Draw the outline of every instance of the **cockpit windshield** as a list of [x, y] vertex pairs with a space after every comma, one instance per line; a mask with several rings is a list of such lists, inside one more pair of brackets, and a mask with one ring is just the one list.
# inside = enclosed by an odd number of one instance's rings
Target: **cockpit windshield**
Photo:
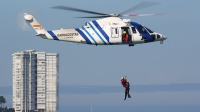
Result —
[[144, 26], [148, 31], [150, 33], [155, 33], [153, 31]]
[[138, 27], [139, 33], [143, 34], [148, 33], [146, 29], [142, 26], [140, 26]]

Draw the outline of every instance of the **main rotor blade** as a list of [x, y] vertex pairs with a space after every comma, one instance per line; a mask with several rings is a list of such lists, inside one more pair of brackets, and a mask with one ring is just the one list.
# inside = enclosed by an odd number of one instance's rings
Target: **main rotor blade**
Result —
[[74, 17], [77, 18], [101, 18], [110, 17], [112, 16], [106, 15], [104, 16], [93, 16], [81, 17]]
[[119, 14], [121, 15], [129, 12], [138, 10], [146, 8], [152, 6], [159, 4], [158, 2], [144, 2], [140, 3], [137, 5]]
[[156, 16], [160, 15], [173, 14], [171, 13], [157, 13], [153, 14], [134, 14], [122, 15], [123, 16]]
[[58, 9], [67, 10], [74, 11], [87, 13], [101, 15], [108, 15], [108, 14], [97, 12], [86, 10], [74, 8], [70, 7], [62, 6], [55, 6], [50, 8]]

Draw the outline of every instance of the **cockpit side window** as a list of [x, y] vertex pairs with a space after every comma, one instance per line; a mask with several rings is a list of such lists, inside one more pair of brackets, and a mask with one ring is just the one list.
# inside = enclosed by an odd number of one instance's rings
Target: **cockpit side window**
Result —
[[146, 29], [142, 26], [139, 26], [138, 29], [141, 34], [143, 34], [147, 33]]

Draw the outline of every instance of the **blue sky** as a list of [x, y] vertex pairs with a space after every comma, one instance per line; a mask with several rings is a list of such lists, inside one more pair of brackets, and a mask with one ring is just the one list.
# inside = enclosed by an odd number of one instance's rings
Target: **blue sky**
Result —
[[[30, 7], [36, 9], [37, 14], [36, 17], [46, 30], [51, 30], [63, 28], [74, 28], [81, 27], [86, 22], [93, 19], [84, 19], [72, 18], [78, 16], [86, 16], [90, 14], [51, 9], [50, 7], [58, 5], [63, 5], [106, 13], [119, 13], [141, 2], [140, 0], [134, 0], [119, 1], [113, 0], [105, 1], [107, 0], [67, 1], [55, 1], [51, 0], [45, 1], [29, 1], [21, 0], [21, 2], [15, 1], [1, 1], [0, 32], [1, 32], [0, 49], [1, 54], [0, 63], [0, 94], [6, 97], [8, 106], [12, 104], [12, 54], [15, 52], [31, 49], [38, 51], [52, 52], [59, 53], [60, 57], [59, 74], [59, 112], [66, 110], [77, 112], [81, 111], [86, 112], [90, 111], [90, 105], [93, 105], [94, 112], [99, 112], [103, 111], [108, 112], [112, 111], [119, 112], [126, 110], [128, 112], [134, 111], [139, 112], [153, 111], [156, 112], [167, 112], [171, 111], [182, 112], [200, 112], [200, 92], [199, 88], [200, 80], [200, 61], [199, 26], [200, 22], [199, 5], [200, 1], [196, 0], [191, 1], [187, 0], [179, 0], [175, 1], [169, 0], [148, 0], [161, 3], [155, 6], [133, 12], [133, 14], [168, 12], [178, 12], [174, 14], [160, 16], [142, 17], [131, 17], [132, 21], [138, 22], [159, 33], [166, 35], [168, 38], [161, 46], [160, 42], [137, 45], [131, 48], [125, 45], [113, 46], [95, 46], [62, 42], [42, 39], [36, 36], [34, 31], [25, 32], [20, 29], [17, 24], [17, 13], [26, 12]], [[124, 90], [120, 84], [120, 77], [126, 75], [128, 80], [131, 84], [131, 94], [133, 98], [123, 101], [124, 94]]]

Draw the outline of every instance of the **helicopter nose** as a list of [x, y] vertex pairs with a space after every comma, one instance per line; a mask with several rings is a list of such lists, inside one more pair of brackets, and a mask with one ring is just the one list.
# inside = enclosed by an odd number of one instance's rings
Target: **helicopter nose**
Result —
[[167, 37], [163, 35], [162, 37], [163, 37], [165, 41], [167, 39]]

